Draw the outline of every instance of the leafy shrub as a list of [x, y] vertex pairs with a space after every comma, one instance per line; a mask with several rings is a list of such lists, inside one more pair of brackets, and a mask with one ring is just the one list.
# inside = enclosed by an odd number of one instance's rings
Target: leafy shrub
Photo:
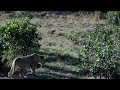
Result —
[[27, 55], [32, 48], [40, 48], [40, 45], [38, 43], [39, 39], [40, 39], [42, 38], [37, 36], [39, 35], [36, 33], [37, 30], [35, 26], [32, 25], [34, 24], [31, 24], [28, 18], [25, 18], [21, 21], [17, 19], [7, 22], [5, 25], [1, 25], [0, 28], [0, 33], [1, 41], [4, 43], [2, 44], [3, 48], [4, 48], [2, 57], [4, 60], [9, 59], [15, 58], [18, 55]]
[[105, 74], [108, 78], [111, 77], [111, 76], [114, 72], [116, 68], [116, 64], [118, 64], [120, 59], [120, 41], [119, 43], [120, 37], [120, 31], [118, 27], [113, 30], [109, 30], [108, 31], [107, 26], [103, 25], [98, 25], [93, 31], [85, 32], [84, 32], [82, 36], [81, 35], [82, 40], [83, 54], [81, 54], [79, 55], [80, 61], [80, 65], [78, 65], [82, 68], [86, 68], [90, 70], [94, 75], [94, 73], [98, 74], [98, 72], [101, 78], [101, 74]]
[[108, 23], [115, 25], [119, 25], [120, 24], [119, 20], [120, 21], [119, 17], [120, 19], [120, 11], [109, 11], [108, 13], [107, 11], [106, 17], [108, 21]]

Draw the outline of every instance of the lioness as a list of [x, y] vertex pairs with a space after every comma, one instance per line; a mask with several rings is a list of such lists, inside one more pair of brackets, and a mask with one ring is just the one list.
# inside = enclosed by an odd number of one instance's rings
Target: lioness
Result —
[[23, 78], [25, 73], [26, 73], [27, 69], [30, 69], [31, 68], [34, 75], [35, 73], [35, 69], [36, 69], [38, 64], [41, 64], [41, 66], [45, 64], [44, 56], [39, 56], [38, 54], [34, 53], [33, 54], [21, 57], [17, 58], [15, 58], [13, 62], [10, 70], [8, 74], [8, 77], [11, 77], [14, 73], [14, 72], [18, 70], [18, 68], [20, 68], [20, 72], [22, 73], [20, 73]]

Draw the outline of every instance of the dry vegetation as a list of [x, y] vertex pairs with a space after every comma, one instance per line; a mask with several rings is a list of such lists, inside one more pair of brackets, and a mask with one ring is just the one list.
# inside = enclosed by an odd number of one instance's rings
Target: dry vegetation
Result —
[[[68, 35], [72, 32], [76, 32], [78, 33], [81, 31], [87, 31], [92, 30], [95, 25], [98, 24], [104, 24], [106, 23], [105, 19], [99, 19], [97, 15], [98, 13], [94, 15], [93, 13], [85, 15], [82, 16], [75, 12], [67, 12], [69, 11], [64, 12], [48, 11], [50, 12], [45, 11], [43, 12], [30, 12], [32, 16], [33, 17], [29, 20], [34, 24], [37, 25], [37, 29], [39, 34], [42, 35], [42, 39], [43, 38], [40, 42], [41, 46], [42, 45], [39, 51], [40, 54], [46, 55], [47, 63], [43, 67], [36, 70], [37, 72], [36, 76], [31, 76], [30, 74], [28, 78], [39, 79], [82, 79], [84, 78], [91, 79], [94, 77], [89, 77], [89, 78], [84, 76], [80, 76], [79, 71], [79, 66], [78, 68], [79, 62], [78, 63], [79, 56], [78, 54], [82, 49], [77, 42], [70, 40], [66, 38], [66, 35]], [[10, 20], [15, 18], [15, 12], [10, 12], [12, 13], [1, 13], [0, 18], [0, 22], [1, 24], [6, 22]], [[1, 79], [3, 78], [0, 75]], [[6, 79], [5, 77], [4, 79]]]

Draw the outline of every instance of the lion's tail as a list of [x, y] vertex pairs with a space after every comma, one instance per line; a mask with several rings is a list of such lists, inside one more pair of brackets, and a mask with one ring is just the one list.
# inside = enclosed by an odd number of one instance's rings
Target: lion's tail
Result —
[[12, 64], [11, 68], [8, 74], [8, 77], [11, 77], [15, 71], [15, 59]]

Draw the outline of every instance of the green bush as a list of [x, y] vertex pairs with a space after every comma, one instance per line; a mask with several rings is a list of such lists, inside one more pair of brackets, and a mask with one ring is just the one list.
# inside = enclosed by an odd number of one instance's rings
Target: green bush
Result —
[[113, 30], [111, 30], [107, 29], [107, 26], [103, 25], [97, 25], [95, 29], [93, 31], [85, 32], [81, 35], [82, 40], [83, 54], [80, 54], [79, 59], [80, 57], [80, 65], [78, 65], [82, 68], [86, 68], [88, 69], [93, 73], [97, 73], [98, 75], [98, 72], [101, 78], [101, 73], [106, 73], [106, 76], [109, 77], [112, 75], [115, 70], [116, 66], [116, 63], [119, 63], [120, 57], [120, 41], [119, 43], [120, 37], [120, 31], [119, 27], [118, 27]]
[[33, 47], [34, 48], [40, 48], [40, 45], [38, 44], [38, 40], [42, 38], [37, 36], [39, 35], [36, 32], [37, 30], [35, 26], [32, 25], [34, 24], [31, 24], [28, 18], [24, 18], [24, 19], [20, 21], [21, 20], [16, 19], [8, 22], [4, 25], [1, 25], [0, 28], [0, 34], [1, 40], [3, 43], [3, 45], [2, 45], [4, 49], [3, 52], [2, 58], [5, 60], [8, 59], [12, 59], [12, 57], [14, 58], [18, 55], [27, 55]]
[[108, 23], [115, 25], [119, 25], [120, 23], [120, 11], [108, 11], [106, 15], [106, 17], [108, 21]]

